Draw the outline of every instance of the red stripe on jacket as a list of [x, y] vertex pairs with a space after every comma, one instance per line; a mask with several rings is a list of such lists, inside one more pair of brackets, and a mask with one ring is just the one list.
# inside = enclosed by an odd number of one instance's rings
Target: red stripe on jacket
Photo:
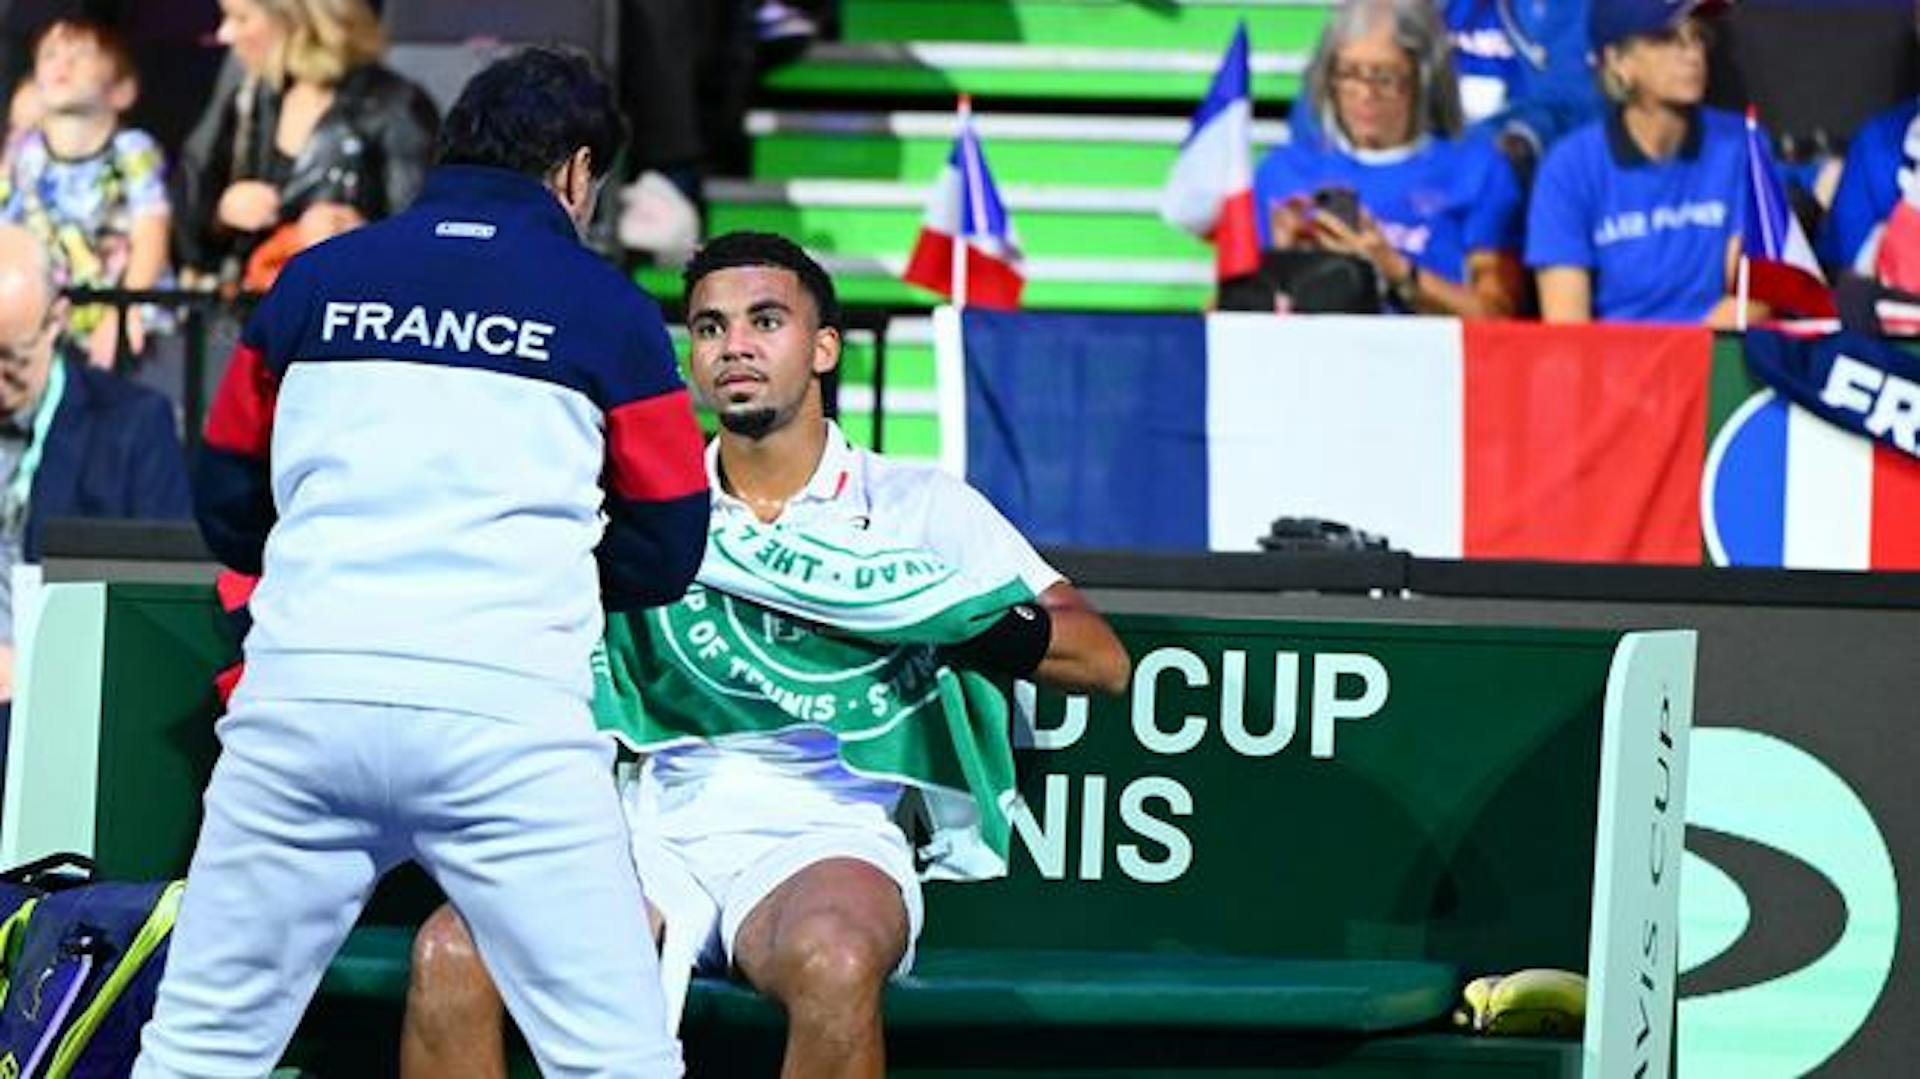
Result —
[[668, 501], [704, 491], [707, 487], [703, 440], [686, 390], [682, 388], [614, 408], [607, 413], [607, 453], [608, 479], [613, 494], [625, 500], [652, 502]]
[[217, 449], [252, 457], [266, 458], [270, 443], [279, 378], [268, 369], [260, 350], [243, 342], [236, 347], [208, 414], [205, 426], [205, 444]]

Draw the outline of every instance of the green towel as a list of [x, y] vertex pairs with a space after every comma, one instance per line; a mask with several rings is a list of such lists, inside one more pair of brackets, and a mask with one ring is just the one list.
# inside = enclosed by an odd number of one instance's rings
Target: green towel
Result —
[[834, 733], [842, 761], [851, 772], [907, 786], [902, 812], [919, 816], [930, 838], [920, 849], [925, 879], [975, 880], [1005, 875], [1015, 790], [1006, 698], [986, 676], [947, 664], [938, 647], [970, 638], [1033, 593], [1016, 579], [982, 581], [928, 551], [855, 530], [737, 524], [711, 532], [699, 581], [680, 602], [650, 611], [612, 615], [594, 664], [596, 723], [638, 751], [809, 727]]

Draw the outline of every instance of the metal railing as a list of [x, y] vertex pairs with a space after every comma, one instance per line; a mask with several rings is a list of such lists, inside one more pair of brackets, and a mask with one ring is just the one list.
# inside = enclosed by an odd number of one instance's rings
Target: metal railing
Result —
[[116, 309], [118, 330], [113, 369], [123, 375], [132, 374], [140, 362], [128, 337], [126, 312], [129, 307], [151, 305], [175, 312], [184, 346], [184, 362], [182, 394], [183, 434], [189, 454], [198, 448], [207, 405], [205, 389], [208, 371], [209, 326], [212, 319], [223, 314], [241, 318], [259, 298], [253, 294], [230, 295], [208, 290], [180, 289], [135, 289], [74, 287], [63, 290], [66, 298], [75, 305], [105, 305]]

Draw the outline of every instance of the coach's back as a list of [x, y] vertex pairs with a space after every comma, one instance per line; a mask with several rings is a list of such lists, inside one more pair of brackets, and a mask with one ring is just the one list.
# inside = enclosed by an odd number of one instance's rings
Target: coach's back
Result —
[[677, 598], [699, 564], [708, 507], [699, 436], [657, 307], [577, 241], [572, 220], [538, 179], [502, 168], [442, 166], [410, 211], [320, 245], [291, 262], [248, 324], [210, 417], [197, 494], [203, 529], [219, 557], [240, 570], [262, 563], [242, 691], [277, 698], [375, 701], [510, 716], [577, 713], [589, 690], [587, 658], [600, 631], [602, 602], [629, 607]]

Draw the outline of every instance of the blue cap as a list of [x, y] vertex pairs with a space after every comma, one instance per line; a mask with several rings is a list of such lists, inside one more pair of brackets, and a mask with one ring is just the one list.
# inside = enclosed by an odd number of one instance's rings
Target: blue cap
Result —
[[1634, 36], [1657, 33], [1672, 28], [1693, 13], [1722, 6], [1721, 0], [1592, 0], [1589, 16], [1589, 45], [1596, 51]]

